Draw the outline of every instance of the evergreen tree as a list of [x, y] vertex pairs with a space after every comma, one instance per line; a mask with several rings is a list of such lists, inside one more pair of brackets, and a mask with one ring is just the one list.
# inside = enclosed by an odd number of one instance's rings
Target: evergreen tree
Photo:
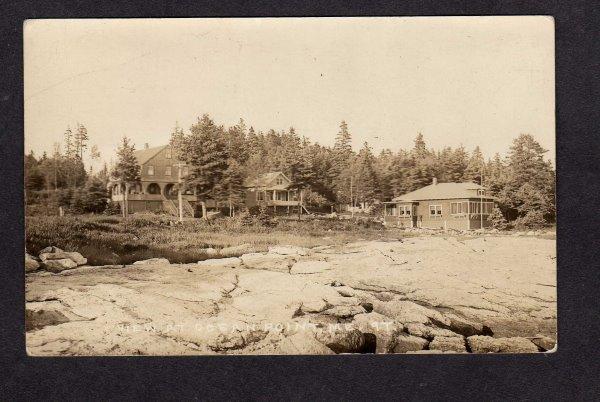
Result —
[[[482, 171], [485, 167], [484, 159], [479, 146], [476, 146], [469, 160], [464, 173], [462, 180], [465, 181], [471, 181], [479, 184], [481, 183]], [[485, 176], [487, 172], [483, 172]], [[483, 184], [486, 185], [486, 183]]]
[[508, 228], [508, 223], [506, 219], [499, 208], [498, 207], [494, 207], [491, 214], [487, 218], [490, 223], [491, 223], [493, 228], [500, 230], [504, 230]]
[[127, 183], [134, 184], [140, 182], [140, 166], [134, 153], [135, 151], [135, 147], [126, 136], [123, 136], [121, 143], [117, 151], [118, 160], [111, 174], [112, 178], [120, 181], [123, 183]]
[[26, 190], [35, 191], [42, 190], [45, 185], [45, 178], [41, 171], [40, 172], [39, 164], [32, 150], [30, 153], [25, 156], [24, 165], [24, 184]]
[[375, 167], [375, 160], [372, 151], [367, 142], [365, 142], [357, 157], [356, 166], [356, 198], [359, 203], [371, 204], [380, 197], [379, 184], [379, 179]]
[[461, 146], [454, 151], [449, 162], [449, 166], [447, 166], [446, 179], [449, 182], [461, 182], [465, 180], [464, 178], [468, 163], [468, 156], [463, 146]]
[[87, 147], [87, 143], [89, 139], [87, 130], [84, 125], [77, 123], [77, 130], [74, 135], [74, 142], [75, 152], [78, 157], [83, 161], [83, 152]]
[[345, 121], [340, 122], [340, 130], [336, 136], [332, 154], [333, 158], [331, 172], [333, 179], [333, 185], [336, 195], [338, 203], [350, 203], [350, 187], [353, 180], [352, 175], [352, 168], [354, 156], [351, 144], [351, 135], [348, 130], [348, 127]]

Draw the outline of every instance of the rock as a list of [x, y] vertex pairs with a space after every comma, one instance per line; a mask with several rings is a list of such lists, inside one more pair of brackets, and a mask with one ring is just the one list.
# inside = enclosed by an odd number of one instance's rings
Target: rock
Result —
[[332, 350], [317, 340], [309, 333], [301, 332], [285, 338], [281, 341], [278, 347], [280, 353], [288, 355], [302, 355], [306, 354], [317, 355], [326, 355], [335, 354]]
[[390, 301], [388, 302], [375, 302], [373, 305], [374, 311], [394, 319], [404, 324], [413, 322], [424, 324], [430, 322], [431, 319], [448, 325], [450, 321], [437, 311], [424, 307], [410, 301]]
[[77, 263], [70, 259], [66, 258], [67, 259], [62, 259], [48, 260], [43, 263], [43, 266], [45, 270], [56, 273], [60, 272], [64, 270], [71, 269], [77, 267]]
[[43, 249], [39, 252], [39, 255], [46, 253], [51, 253], [62, 252], [63, 250], [57, 247], [53, 246], [50, 246]]
[[545, 351], [547, 351], [552, 350], [556, 345], [556, 341], [553, 339], [542, 335], [538, 335], [530, 340], [537, 346]]
[[245, 244], [238, 245], [236, 246], [226, 247], [220, 250], [220, 254], [223, 255], [240, 255], [246, 253], [252, 252], [253, 251], [253, 247], [252, 245], [248, 243], [243, 243]]
[[294, 264], [291, 269], [290, 274], [308, 274], [319, 273], [331, 269], [329, 264], [324, 261], [299, 261]]
[[415, 351], [422, 350], [426, 348], [429, 342], [425, 339], [418, 337], [404, 334], [400, 334], [395, 340], [395, 344], [393, 348], [393, 353], [405, 353], [411, 351]]
[[53, 325], [57, 325], [71, 321], [64, 313], [58, 310], [49, 308], [50, 309], [42, 309], [32, 310], [26, 308], [25, 313], [25, 327], [26, 331], [29, 331], [42, 328], [46, 326]]
[[309, 250], [307, 248], [296, 246], [282, 245], [284, 246], [272, 246], [268, 248], [268, 252], [272, 254], [287, 255], [293, 256], [294, 255], [304, 256], [308, 255]]
[[334, 316], [340, 318], [348, 318], [354, 316], [358, 314], [364, 313], [367, 311], [361, 306], [354, 306], [338, 305], [324, 311], [322, 314]]
[[454, 351], [460, 353], [465, 353], [467, 352], [464, 338], [460, 337], [455, 337], [437, 336], [429, 343], [429, 349], [433, 350], [448, 351]]
[[379, 354], [391, 353], [395, 344], [397, 336], [403, 331], [403, 326], [380, 314], [373, 312], [369, 313], [363, 313], [355, 315], [352, 322], [353, 325], [364, 334], [367, 333], [371, 333], [375, 335], [376, 339], [376, 348], [375, 352]]
[[211, 247], [207, 247], [209, 248], [203, 248], [199, 249], [199, 251], [204, 253], [210, 256], [213, 256], [219, 254], [219, 251]]
[[319, 300], [315, 300], [303, 301], [301, 307], [302, 312], [309, 313], [318, 313], [323, 311], [327, 309], [328, 308], [328, 304], [325, 300], [321, 299], [317, 299]]
[[40, 266], [39, 262], [38, 261], [34, 259], [35, 258], [27, 253], [25, 255], [25, 272], [31, 272], [37, 270]]
[[211, 350], [216, 351], [222, 351], [239, 349], [243, 348], [246, 344], [244, 339], [240, 332], [221, 332], [214, 338], [208, 342], [208, 346]]
[[492, 331], [488, 328], [480, 323], [476, 323], [454, 314], [446, 314], [445, 316], [449, 321], [449, 328], [453, 331], [457, 333], [466, 337], [477, 335], [492, 335]]
[[77, 252], [73, 252], [57, 251], [58, 252], [46, 253], [40, 253], [40, 259], [44, 262], [49, 260], [70, 259], [74, 261], [78, 265], [83, 265], [87, 263], [87, 259]]
[[359, 330], [348, 328], [342, 324], [334, 324], [322, 328], [318, 328], [315, 332], [315, 338], [320, 342], [324, 344], [336, 353], [357, 353], [361, 352], [365, 344], [364, 336]]
[[152, 258], [150, 259], [142, 260], [134, 262], [133, 265], [151, 265], [166, 264], [170, 264], [169, 260], [165, 258]]
[[289, 266], [294, 261], [287, 256], [276, 254], [249, 253], [251, 254], [245, 254], [240, 257], [244, 266], [248, 268], [272, 271], [288, 273], [289, 271]]
[[431, 340], [435, 337], [458, 337], [462, 339], [462, 335], [461, 335], [450, 330], [441, 328], [428, 326], [420, 323], [409, 323], [405, 325], [409, 334], [425, 338]]
[[474, 335], [467, 338], [468, 343], [470, 348], [473, 353], [534, 353], [539, 351], [537, 346], [526, 338], [519, 337], [505, 338], [494, 338], [487, 336]]
[[228, 267], [233, 268], [238, 267], [242, 264], [242, 260], [237, 257], [227, 257], [229, 258], [211, 259], [200, 261], [198, 261], [197, 265], [205, 267]]

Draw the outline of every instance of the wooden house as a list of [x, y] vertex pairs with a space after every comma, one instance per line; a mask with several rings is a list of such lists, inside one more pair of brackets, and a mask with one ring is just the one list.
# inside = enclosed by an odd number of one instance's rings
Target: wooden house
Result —
[[249, 208], [262, 205], [268, 208], [272, 208], [275, 213], [279, 210], [289, 213], [300, 208], [304, 208], [301, 201], [302, 193], [291, 187], [292, 181], [281, 171], [262, 174], [255, 178], [249, 179], [244, 183], [245, 191], [245, 205]]
[[440, 183], [434, 178], [432, 184], [395, 198], [388, 202], [384, 202], [384, 219], [386, 224], [397, 225], [403, 227], [413, 227], [439, 229], [453, 229], [466, 230], [484, 228], [491, 225], [487, 218], [492, 212], [496, 199], [487, 193], [487, 189], [478, 184], [472, 182], [454, 183]]

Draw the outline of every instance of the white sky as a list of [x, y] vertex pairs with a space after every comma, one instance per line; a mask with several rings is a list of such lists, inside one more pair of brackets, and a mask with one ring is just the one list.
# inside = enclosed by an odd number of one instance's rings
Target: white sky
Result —
[[555, 150], [554, 87], [554, 23], [550, 17], [454, 17], [450, 18], [161, 19], [147, 20], [28, 20], [25, 25], [25, 150], [51, 151], [53, 142], [60, 141], [67, 126], [82, 122], [88, 129], [91, 144], [98, 144], [104, 160], [110, 160], [121, 136], [128, 135], [140, 149], [146, 141], [152, 146], [165, 144], [176, 121], [187, 130], [198, 116], [208, 112], [218, 124], [233, 125], [242, 117], [257, 130], [296, 128], [298, 133], [325, 145], [332, 145], [341, 120], [347, 120], [357, 150], [367, 140], [375, 150], [409, 148], [418, 131], [422, 132], [430, 148], [465, 145], [469, 151], [478, 143], [486, 156], [506, 152], [513, 138], [520, 133], [530, 133], [548, 150], [553, 161]]

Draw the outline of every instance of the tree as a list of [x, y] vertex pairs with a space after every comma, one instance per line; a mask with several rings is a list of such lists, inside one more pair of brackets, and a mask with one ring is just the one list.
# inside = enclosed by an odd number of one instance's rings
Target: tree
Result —
[[461, 146], [452, 152], [451, 158], [447, 167], [446, 176], [446, 180], [450, 182], [461, 182], [465, 180], [464, 178], [468, 163], [468, 156], [463, 146]]
[[186, 179], [186, 185], [192, 186], [197, 189], [197, 194], [201, 197], [214, 196], [215, 189], [219, 184], [227, 169], [227, 145], [224, 139], [224, 132], [223, 127], [217, 127], [207, 114], [206, 114], [191, 127], [189, 135], [184, 136], [181, 149], [178, 152], [179, 159], [187, 163], [190, 167], [190, 172]]
[[340, 130], [336, 136], [332, 154], [333, 158], [331, 172], [333, 179], [333, 186], [339, 203], [350, 203], [350, 189], [352, 178], [352, 167], [354, 156], [351, 144], [351, 135], [348, 130], [348, 127], [345, 121], [340, 122]]
[[125, 189], [123, 203], [123, 216], [126, 217], [128, 212], [128, 205], [127, 198], [130, 186], [139, 183], [140, 179], [140, 166], [134, 153], [135, 151], [135, 147], [126, 136], [123, 136], [121, 144], [117, 151], [118, 160], [111, 174], [113, 179], [124, 185]]
[[371, 204], [380, 197], [379, 186], [379, 179], [375, 167], [375, 160], [372, 151], [367, 142], [365, 142], [357, 157], [356, 166], [356, 198], [358, 202], [363, 202], [367, 204]]
[[468, 162], [464, 172], [462, 180], [474, 182], [479, 184], [483, 182], [481, 180], [482, 176], [482, 170], [484, 169], [485, 165], [484, 159], [479, 146], [476, 146]]
[[24, 167], [24, 181], [25, 189], [28, 190], [38, 191], [43, 189], [45, 184], [45, 180], [44, 176], [40, 170], [38, 164], [39, 164], [37, 160], [34, 155], [33, 151], [29, 151], [31, 152], [25, 156]]
[[87, 147], [87, 143], [89, 139], [87, 130], [83, 124], [77, 123], [77, 130], [74, 135], [74, 146], [76, 155], [83, 161], [83, 152]]

